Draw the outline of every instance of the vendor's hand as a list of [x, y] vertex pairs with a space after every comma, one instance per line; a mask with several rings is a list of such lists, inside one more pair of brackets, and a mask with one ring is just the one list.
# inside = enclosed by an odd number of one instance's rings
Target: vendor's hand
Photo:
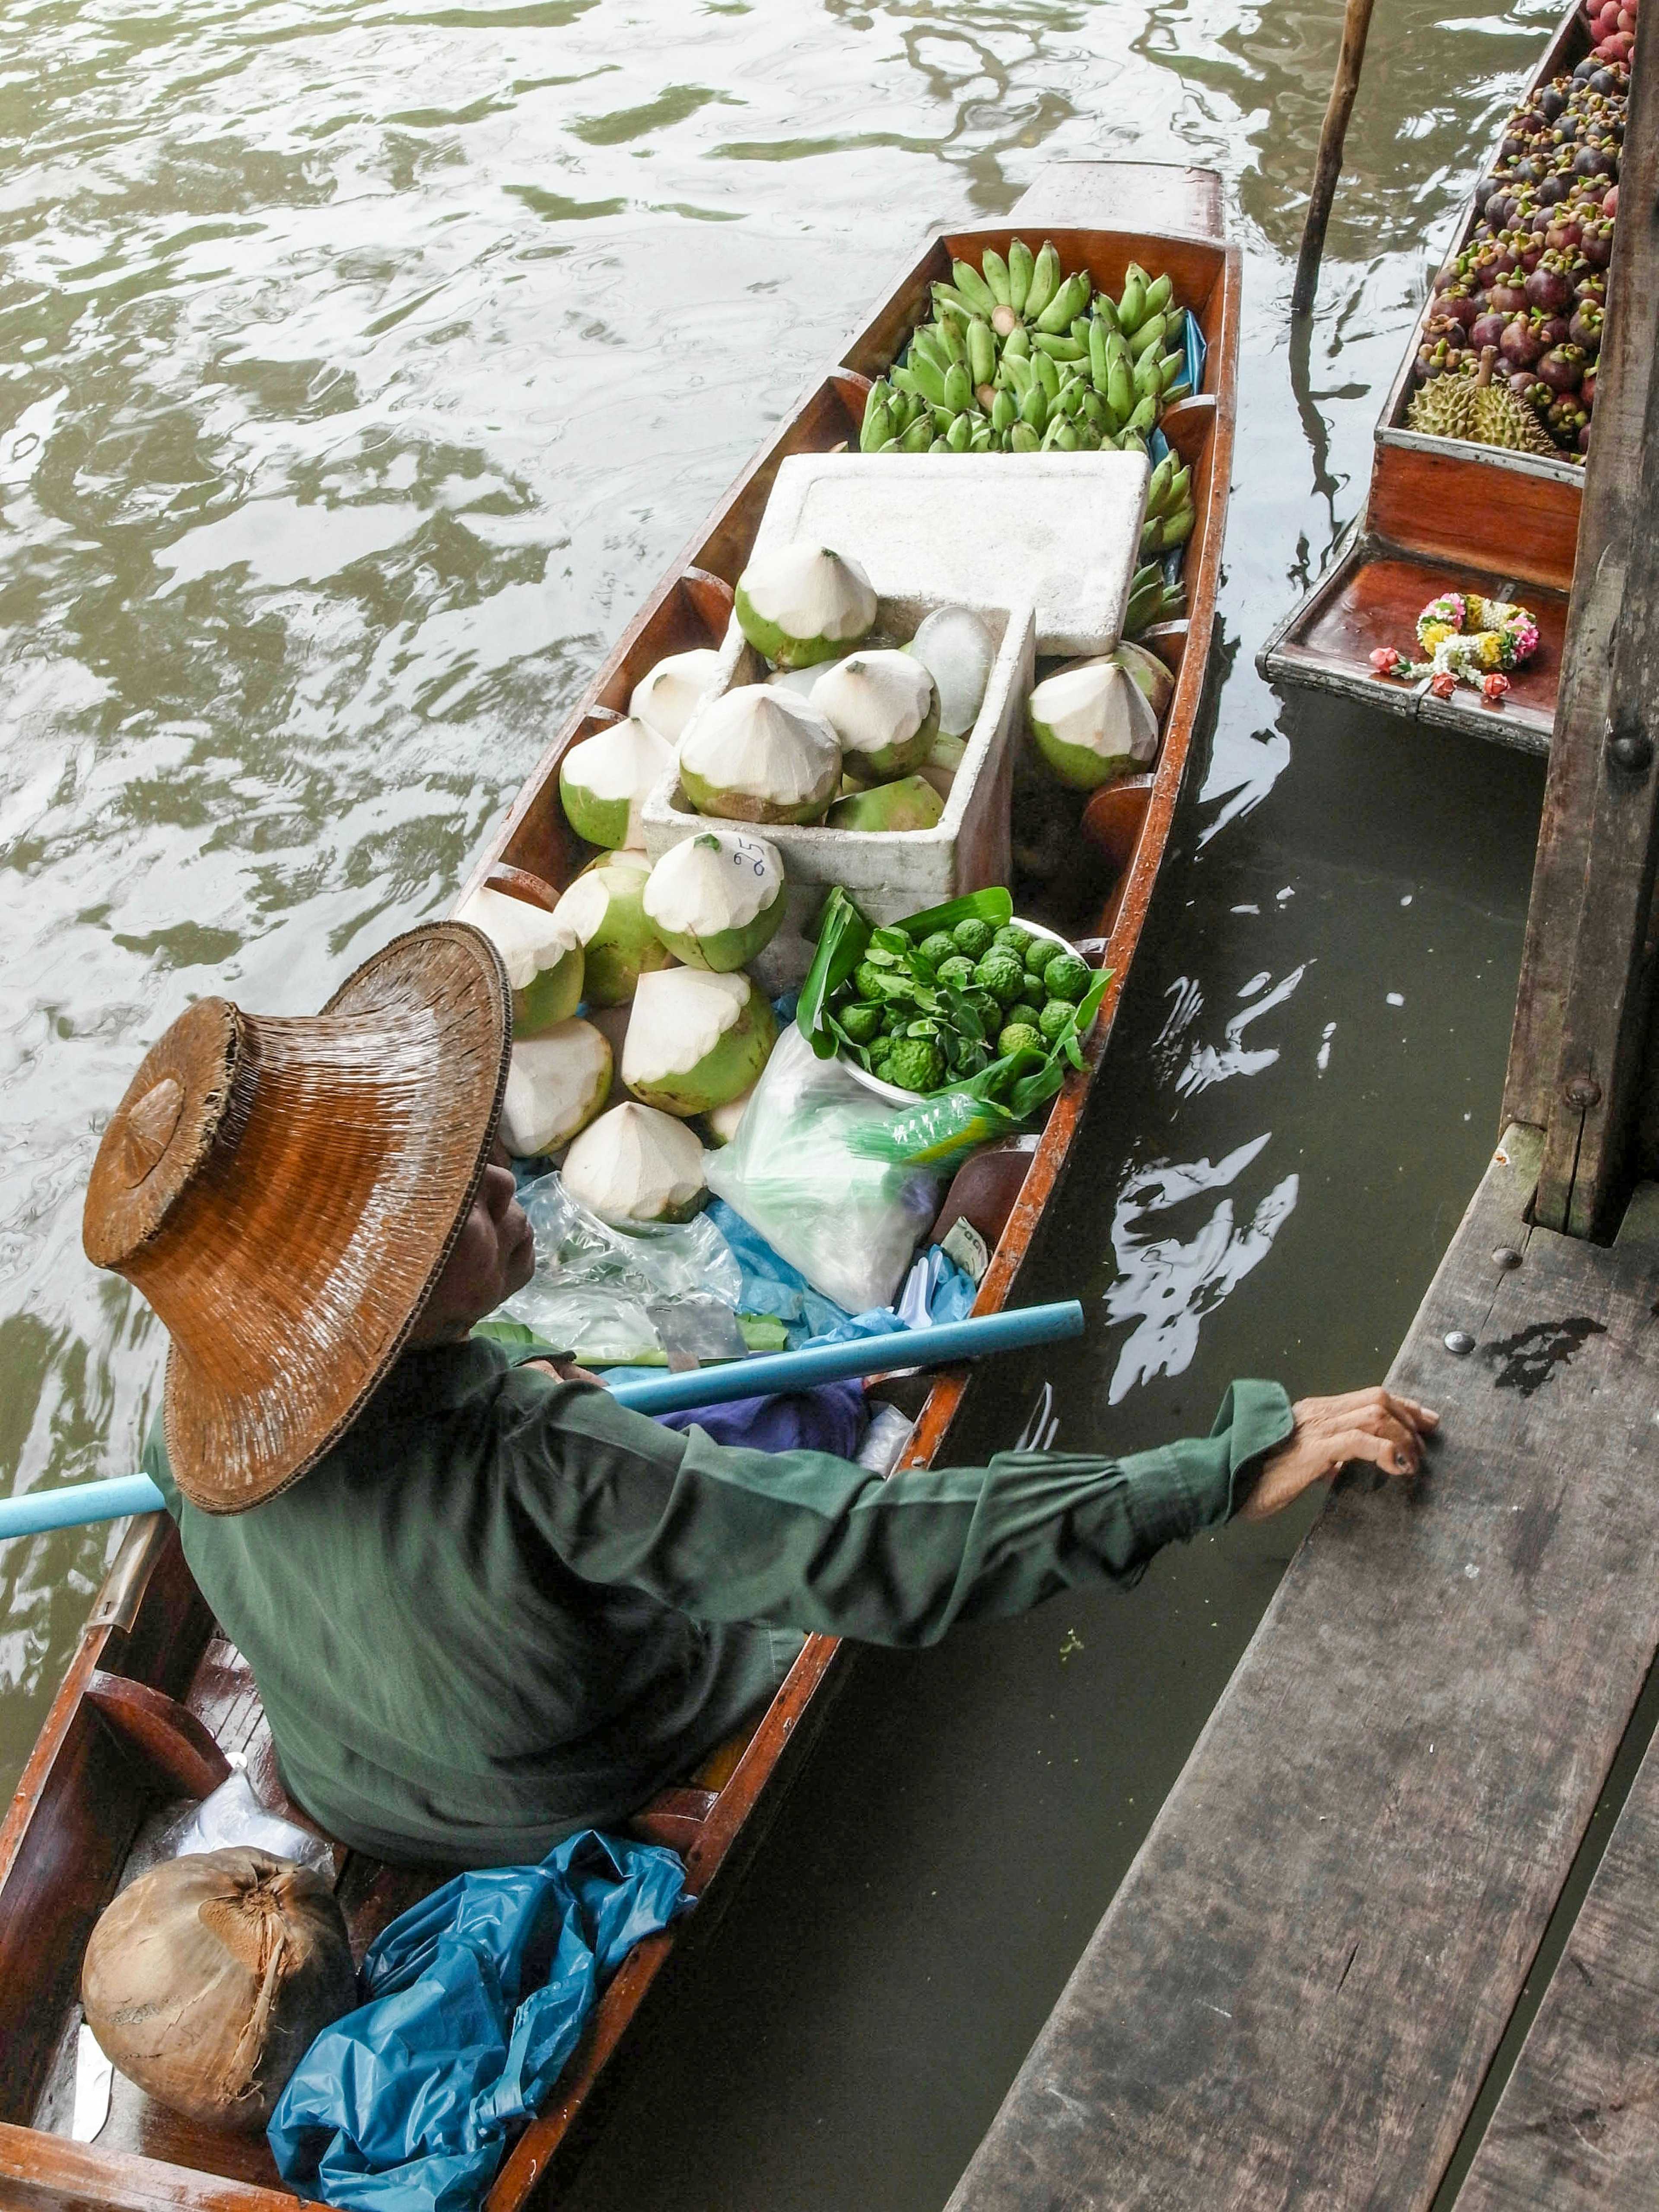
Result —
[[1286, 1442], [1266, 1459], [1255, 1486], [1239, 1517], [1261, 1520], [1283, 1510], [1316, 1480], [1334, 1474], [1352, 1461], [1370, 1461], [1389, 1474], [1416, 1474], [1422, 1463], [1422, 1438], [1438, 1426], [1438, 1413], [1378, 1387], [1334, 1397], [1306, 1399], [1293, 1405], [1293, 1431]]
[[561, 1381], [592, 1383], [599, 1387], [605, 1387], [599, 1376], [573, 1361], [552, 1361], [538, 1358], [521, 1363], [526, 1366], [548, 1374]]

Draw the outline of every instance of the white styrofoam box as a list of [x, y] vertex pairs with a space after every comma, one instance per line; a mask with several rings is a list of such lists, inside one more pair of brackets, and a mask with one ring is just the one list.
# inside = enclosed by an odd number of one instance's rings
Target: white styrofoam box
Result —
[[[832, 885], [842, 885], [874, 923], [885, 925], [968, 891], [1012, 880], [1011, 814], [1013, 763], [1035, 672], [1034, 614], [1030, 605], [976, 608], [996, 642], [984, 699], [938, 824], [927, 830], [876, 833], [793, 824], [721, 823], [769, 840], [782, 857], [789, 896], [783, 927], [751, 968], [764, 988], [775, 993], [802, 980], [814, 950], [805, 937]], [[645, 849], [653, 860], [714, 819], [690, 811], [672, 769], [647, 798], [641, 815]], [[732, 687], [763, 680], [767, 669], [733, 621], [722, 647], [719, 674], [686, 728]], [[871, 642], [905, 643], [940, 602], [930, 599], [881, 597]]]
[[1150, 470], [1139, 453], [1052, 452], [1035, 454], [821, 454], [790, 456], [781, 465], [750, 559], [805, 538], [859, 562], [879, 596], [899, 594], [981, 608], [1006, 605], [1011, 590], [1036, 605], [1036, 651], [1046, 657], [1109, 653], [1119, 644], [1139, 549]]

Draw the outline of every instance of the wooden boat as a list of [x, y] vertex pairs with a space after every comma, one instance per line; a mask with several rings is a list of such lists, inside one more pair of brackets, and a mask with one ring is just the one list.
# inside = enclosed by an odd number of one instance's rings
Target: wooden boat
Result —
[[[1197, 522], [1187, 556], [1188, 621], [1162, 626], [1153, 641], [1177, 677], [1157, 771], [1097, 793], [1087, 812], [1092, 859], [1068, 883], [1067, 932], [1114, 972], [1085, 1069], [1072, 1076], [1042, 1132], [969, 1164], [945, 1210], [967, 1212], [994, 1249], [975, 1310], [993, 1311], [1009, 1299], [1042, 1214], [1057, 1191], [1149, 906], [1200, 707], [1213, 618], [1231, 459], [1240, 302], [1239, 255], [1221, 241], [1218, 182], [1211, 173], [1078, 163], [1048, 169], [1006, 224], [952, 233], [934, 241], [752, 464], [629, 627], [507, 817], [473, 879], [560, 885], [588, 855], [567, 827], [557, 796], [557, 764], [568, 745], [625, 707], [633, 684], [664, 653], [721, 640], [739, 574], [781, 459], [855, 440], [869, 382], [887, 365], [954, 255], [1007, 246], [1013, 231], [1054, 237], [1064, 261], [1118, 291], [1129, 259], [1170, 272], [1208, 341], [1207, 389], [1166, 414], [1165, 432], [1192, 466]], [[119, 2212], [299, 2212], [299, 2201], [281, 2186], [264, 2141], [198, 2127], [151, 2103], [118, 2075], [110, 2116], [93, 2144], [70, 2141], [78, 1975], [88, 1931], [116, 1887], [142, 1825], [160, 1802], [207, 1794], [241, 1760], [265, 1803], [303, 1820], [283, 1796], [256, 1690], [245, 1663], [218, 1632], [165, 1516], [131, 1523], [0, 1832], [0, 2195], [5, 2205], [119, 2208]], [[488, 2199], [490, 2212], [511, 2212], [568, 2172], [646, 2020], [664, 2011], [672, 1963], [707, 1937], [847, 1673], [851, 1653], [813, 1637], [754, 1732], [645, 1808], [635, 1832], [682, 1852], [700, 1908], [683, 1929], [641, 1944], [611, 1983], [551, 2102], [514, 2145]], [[358, 1949], [444, 1876], [386, 1866], [336, 1846], [337, 1889]], [[948, 1373], [915, 1389], [921, 1414], [908, 1457], [926, 1463], [945, 1443], [967, 1377]]]
[[[1274, 629], [1257, 658], [1264, 677], [1338, 693], [1407, 717], [1540, 753], [1548, 752], [1582, 499], [1583, 466], [1565, 457], [1556, 459], [1422, 434], [1408, 428], [1406, 414], [1414, 389], [1412, 371], [1430, 312], [1426, 298], [1376, 424], [1372, 471], [1365, 507], [1339, 543], [1326, 574]], [[1416, 617], [1430, 599], [1450, 589], [1524, 604], [1538, 618], [1541, 642], [1532, 661], [1515, 672], [1503, 708], [1493, 709], [1468, 685], [1443, 702], [1423, 688], [1379, 677], [1369, 665], [1371, 651], [1385, 645], [1413, 655]], [[1590, 50], [1586, 20], [1575, 3], [1554, 34], [1528, 88], [1535, 88], [1576, 65]], [[1457, 229], [1455, 252], [1467, 242], [1480, 216], [1474, 196]]]

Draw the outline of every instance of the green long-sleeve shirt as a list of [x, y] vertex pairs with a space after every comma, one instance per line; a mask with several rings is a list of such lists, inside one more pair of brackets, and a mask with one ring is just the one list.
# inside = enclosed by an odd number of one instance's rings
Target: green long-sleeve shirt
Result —
[[1275, 1383], [1236, 1382], [1210, 1436], [1128, 1456], [1006, 1452], [985, 1468], [908, 1470], [884, 1481], [853, 1463], [809, 1450], [777, 1455], [714, 1445], [701, 1431], [670, 1431], [591, 1386], [562, 1384], [477, 1340], [404, 1357], [349, 1432], [300, 1483], [246, 1515], [214, 1517], [187, 1504], [173, 1485], [158, 1422], [143, 1462], [179, 1523], [189, 1565], [221, 1626], [252, 1666], [289, 1793], [334, 1835], [384, 1857], [467, 1866], [534, 1859], [576, 1827], [617, 1823], [695, 1762], [770, 1696], [811, 1630], [895, 1645], [933, 1643], [958, 1621], [1020, 1613], [1059, 1590], [1104, 1579], [1130, 1583], [1162, 1545], [1228, 1517], [1257, 1461], [1290, 1432], [1289, 1402]]

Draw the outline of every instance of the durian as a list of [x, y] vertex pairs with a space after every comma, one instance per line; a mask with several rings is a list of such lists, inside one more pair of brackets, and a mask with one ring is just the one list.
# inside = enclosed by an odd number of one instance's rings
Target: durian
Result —
[[1486, 349], [1477, 374], [1445, 374], [1431, 380], [1416, 392], [1408, 409], [1408, 427], [1425, 434], [1480, 443], [1555, 458], [1559, 451], [1533, 409], [1506, 385], [1491, 381], [1496, 349]]

